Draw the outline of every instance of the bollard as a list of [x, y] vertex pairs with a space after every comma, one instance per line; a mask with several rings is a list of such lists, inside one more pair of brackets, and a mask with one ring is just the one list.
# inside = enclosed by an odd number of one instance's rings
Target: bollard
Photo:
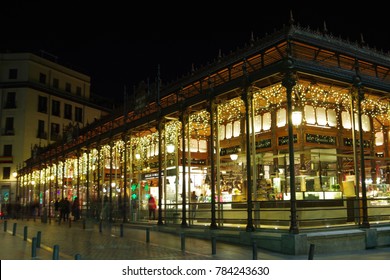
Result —
[[185, 233], [183, 232], [180, 233], [181, 243], [181, 251], [185, 251]]
[[13, 228], [12, 235], [15, 236], [16, 234], [16, 230], [17, 224], [15, 223], [13, 224]]
[[24, 240], [27, 241], [27, 239], [28, 227], [26, 226], [24, 226]]
[[123, 237], [123, 224], [120, 224], [120, 237]]
[[211, 237], [212, 247], [212, 255], [215, 255], [216, 253], [216, 237], [214, 236]]
[[313, 260], [314, 254], [314, 252], [315, 244], [310, 244], [308, 259], [309, 260]]
[[8, 231], [7, 230], [7, 220], [5, 220], [4, 223], [4, 232]]
[[41, 231], [38, 231], [37, 234], [37, 248], [40, 248], [41, 240]]
[[54, 245], [53, 248], [53, 255], [52, 259], [55, 260], [59, 260], [59, 245]]
[[99, 232], [102, 232], [102, 221], [100, 221], [99, 226]]
[[35, 258], [36, 256], [36, 245], [37, 241], [36, 237], [33, 237], [32, 240], [32, 252], [31, 250], [32, 254], [32, 258]]
[[81, 260], [81, 255], [79, 254], [75, 254], [75, 255], [74, 259], [77, 260]]
[[257, 260], [257, 246], [256, 241], [253, 241], [252, 246], [253, 258], [251, 259], [256, 260]]
[[149, 243], [150, 241], [150, 232], [149, 228], [146, 228], [146, 242]]

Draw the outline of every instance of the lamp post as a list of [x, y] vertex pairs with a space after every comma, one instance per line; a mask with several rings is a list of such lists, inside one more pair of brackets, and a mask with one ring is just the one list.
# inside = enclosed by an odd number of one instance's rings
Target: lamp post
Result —
[[[17, 171], [14, 171], [12, 174], [13, 178], [16, 180], [15, 193], [15, 205], [18, 201], [18, 175]], [[9, 194], [10, 204], [11, 202], [11, 193], [12, 193], [10, 189], [10, 196]]]
[[366, 192], [365, 172], [364, 149], [364, 141], [363, 134], [362, 121], [361, 114], [362, 116], [361, 107], [361, 103], [364, 98], [364, 93], [362, 87], [361, 79], [357, 74], [354, 78], [353, 83], [357, 90], [357, 104], [358, 116], [359, 138], [360, 142], [359, 146], [360, 156], [360, 174], [362, 190], [362, 216], [363, 214], [361, 227], [365, 228], [369, 228], [370, 226], [368, 219], [367, 199]]
[[[288, 135], [289, 139], [288, 143], [289, 151], [289, 162], [290, 184], [290, 211], [291, 215], [290, 220], [290, 225], [289, 232], [295, 234], [299, 233], [297, 222], [296, 196], [295, 185], [295, 179], [294, 156], [294, 146], [293, 123], [292, 96], [292, 89], [296, 83], [295, 76], [293, 70], [294, 67], [292, 59], [289, 56], [286, 62], [286, 72], [282, 84], [286, 89], [287, 101], [288, 123]], [[296, 117], [300, 114], [294, 114]]]

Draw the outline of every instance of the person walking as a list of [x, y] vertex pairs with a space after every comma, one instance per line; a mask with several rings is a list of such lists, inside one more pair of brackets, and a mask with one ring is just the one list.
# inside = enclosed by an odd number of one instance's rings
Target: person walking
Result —
[[78, 197], [75, 197], [75, 198], [72, 205], [72, 214], [74, 218], [74, 221], [76, 221], [80, 219], [80, 208], [79, 201]]
[[149, 219], [153, 219], [153, 221], [156, 217], [156, 210], [157, 206], [156, 201], [153, 195], [150, 195], [148, 202], [149, 212]]
[[57, 198], [54, 204], [54, 209], [55, 211], [54, 213], [56, 220], [58, 216], [59, 218], [59, 213], [60, 203], [58, 198]]
[[70, 209], [70, 203], [67, 197], [66, 197], [61, 204], [61, 209], [62, 217], [60, 217], [64, 220], [62, 221], [67, 221], [69, 217]]
[[191, 206], [191, 217], [194, 218], [195, 218], [196, 214], [196, 212], [198, 204], [198, 197], [195, 192], [196, 191], [192, 191], [190, 198]]

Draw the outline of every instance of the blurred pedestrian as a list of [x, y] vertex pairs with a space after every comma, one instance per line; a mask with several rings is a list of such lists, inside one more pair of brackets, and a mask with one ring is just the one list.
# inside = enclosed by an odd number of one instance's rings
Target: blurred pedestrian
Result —
[[149, 219], [153, 219], [153, 221], [156, 217], [156, 210], [157, 206], [155, 198], [154, 199], [153, 195], [150, 195], [148, 202], [149, 210]]
[[61, 217], [63, 221], [67, 221], [69, 219], [70, 207], [70, 203], [67, 197], [61, 201], [63, 202], [61, 204], [60, 202], [61, 212]]
[[72, 205], [72, 215], [74, 219], [74, 221], [76, 221], [80, 219], [80, 206], [78, 197], [75, 197], [75, 198]]

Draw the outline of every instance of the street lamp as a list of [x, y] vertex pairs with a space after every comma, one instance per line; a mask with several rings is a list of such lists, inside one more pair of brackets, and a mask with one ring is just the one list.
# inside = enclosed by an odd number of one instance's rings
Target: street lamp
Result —
[[292, 112], [292, 123], [294, 126], [298, 126], [301, 125], [302, 121], [302, 110], [299, 106], [295, 106], [294, 110]]

